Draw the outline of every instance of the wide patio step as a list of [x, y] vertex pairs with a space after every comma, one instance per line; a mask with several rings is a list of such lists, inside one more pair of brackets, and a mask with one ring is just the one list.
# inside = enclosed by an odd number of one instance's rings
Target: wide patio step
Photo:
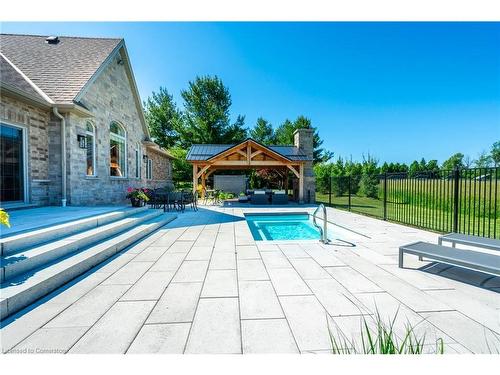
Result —
[[75, 252], [133, 227], [140, 223], [151, 219], [162, 214], [162, 210], [156, 210], [150, 209], [141, 211], [125, 218], [103, 225], [51, 242], [5, 256], [2, 256], [0, 260], [0, 282], [4, 282], [42, 266], [67, 255]]
[[66, 257], [57, 259], [51, 263], [14, 278], [1, 284], [0, 313], [0, 320], [26, 307], [97, 265], [176, 218], [173, 214], [165, 214], [160, 210], [153, 210], [158, 214], [146, 221], [137, 224], [132, 228], [96, 244], [90, 246], [75, 253], [68, 254]]
[[51, 241], [73, 235], [77, 233], [104, 225], [144, 211], [149, 208], [143, 207], [136, 208], [128, 207], [97, 215], [94, 215], [80, 219], [72, 220], [57, 224], [39, 228], [29, 231], [24, 231], [20, 233], [4, 236], [0, 240], [0, 255], [5, 256], [11, 254]]

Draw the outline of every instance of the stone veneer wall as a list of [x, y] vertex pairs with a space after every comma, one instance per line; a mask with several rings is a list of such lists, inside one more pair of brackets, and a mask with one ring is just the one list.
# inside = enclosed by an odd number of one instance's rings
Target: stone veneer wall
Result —
[[17, 125], [25, 128], [28, 141], [27, 159], [28, 185], [28, 196], [26, 200], [30, 203], [45, 205], [49, 204], [49, 187], [51, 183], [49, 175], [49, 149], [48, 144], [50, 123], [49, 125], [50, 111], [48, 110], [11, 97], [2, 92], [0, 96], [0, 119], [7, 124]]
[[[141, 143], [145, 137], [145, 133], [140, 122], [129, 80], [124, 65], [117, 62], [121, 58], [118, 54], [90, 86], [80, 102], [96, 117], [88, 119], [71, 114], [67, 120], [67, 149], [71, 151], [68, 156], [68, 204], [75, 205], [95, 205], [125, 202], [126, 191], [128, 187], [147, 187], [152, 188], [164, 186], [171, 181], [171, 172], [170, 161], [164, 157], [158, 157], [152, 152], [148, 152]], [[109, 145], [110, 139], [109, 126], [114, 120], [119, 123], [126, 129], [127, 164], [128, 174], [125, 178], [111, 177], [109, 170], [110, 166]], [[86, 150], [78, 147], [77, 135], [84, 135], [87, 121], [91, 121], [96, 131], [96, 176], [86, 176]], [[154, 159], [153, 166], [153, 180], [145, 180], [146, 164], [141, 157], [146, 154]], [[140, 147], [141, 178], [135, 178], [135, 149]], [[165, 173], [160, 172], [161, 168], [166, 169]]]
[[[313, 158], [314, 144], [313, 146], [314, 129], [297, 129], [294, 134], [294, 145], [302, 150], [302, 152], [308, 156], [312, 160]], [[315, 187], [316, 189], [315, 177], [313, 167], [313, 161], [307, 161], [304, 166], [304, 202], [309, 203], [315, 203]]]
[[172, 181], [172, 164], [170, 160], [166, 157], [160, 153], [156, 152], [150, 148], [146, 150], [148, 158], [152, 159], [152, 181], [150, 179], [149, 182], [155, 182], [155, 181], [159, 182]]

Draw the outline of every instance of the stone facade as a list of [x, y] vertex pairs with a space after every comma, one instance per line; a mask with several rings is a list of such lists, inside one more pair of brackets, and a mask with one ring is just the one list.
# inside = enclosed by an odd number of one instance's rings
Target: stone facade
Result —
[[147, 157], [152, 160], [152, 179], [148, 180], [148, 184], [161, 184], [165, 185], [165, 181], [172, 182], [172, 164], [169, 159], [154, 149], [149, 148], [145, 151], [147, 152]]
[[313, 146], [314, 129], [297, 129], [294, 134], [294, 145], [300, 149], [311, 160], [306, 162], [304, 166], [304, 201], [307, 203], [315, 203], [315, 191], [316, 187], [315, 178], [313, 167], [313, 158], [314, 144]]
[[50, 110], [18, 99], [7, 95], [3, 91], [0, 97], [0, 120], [8, 125], [13, 125], [18, 126], [24, 129], [27, 140], [27, 149], [25, 154], [27, 155], [26, 166], [27, 176], [26, 180], [27, 184], [25, 191], [28, 196], [26, 200], [39, 205], [45, 205], [49, 204], [49, 186], [50, 182], [49, 173], [49, 146]]
[[[141, 122], [130, 80], [125, 67], [121, 62], [123, 57], [118, 53], [87, 88], [79, 103], [91, 113], [92, 117], [86, 117], [75, 112], [60, 113], [65, 117], [66, 129], [67, 205], [102, 205], [118, 203], [125, 203], [127, 187], [142, 187], [153, 188], [166, 186], [172, 182], [172, 169], [170, 160], [162, 150], [152, 150], [153, 146], [144, 144], [147, 134]], [[61, 120], [54, 115], [51, 108], [39, 108], [17, 99], [11, 98], [2, 93], [0, 104], [0, 115], [2, 120], [8, 124], [19, 125], [26, 129], [28, 140], [28, 197], [27, 202], [42, 205], [61, 205]], [[126, 131], [126, 177], [110, 177], [110, 124], [114, 121], [119, 123]], [[88, 121], [95, 127], [95, 174], [87, 177], [86, 149], [78, 146], [78, 135], [85, 135]], [[142, 155], [147, 155], [153, 162], [153, 175], [151, 179], [146, 179], [147, 162]], [[136, 155], [140, 166], [140, 174], [136, 177]]]
[[[80, 103], [95, 116], [90, 119], [71, 114], [67, 120], [67, 150], [71, 150], [68, 154], [68, 203], [74, 205], [94, 205], [124, 202], [127, 188], [132, 187], [143, 187], [154, 188], [165, 185], [171, 181], [171, 171], [170, 160], [163, 155], [150, 151], [142, 143], [146, 137], [146, 133], [140, 121], [140, 115], [135, 104], [133, 93], [124, 65], [120, 63], [122, 57], [118, 54], [107, 66], [85, 92]], [[123, 127], [126, 133], [126, 177], [110, 177], [110, 126], [112, 122], [117, 122]], [[95, 129], [96, 151], [96, 171], [95, 176], [86, 176], [86, 150], [78, 147], [78, 135], [85, 135], [87, 122], [91, 121]], [[153, 160], [153, 179], [146, 179], [146, 163], [142, 155], [146, 155]], [[139, 177], [136, 177], [136, 150], [139, 150]]]

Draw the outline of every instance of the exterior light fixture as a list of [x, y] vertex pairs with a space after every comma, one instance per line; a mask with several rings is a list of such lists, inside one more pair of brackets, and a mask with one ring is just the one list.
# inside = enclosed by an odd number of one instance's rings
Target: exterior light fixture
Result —
[[148, 156], [147, 155], [143, 155], [143, 161], [146, 162], [147, 162], [148, 158]]
[[78, 143], [80, 148], [85, 149], [87, 148], [87, 144], [86, 137], [85, 135], [77, 135], [77, 137]]

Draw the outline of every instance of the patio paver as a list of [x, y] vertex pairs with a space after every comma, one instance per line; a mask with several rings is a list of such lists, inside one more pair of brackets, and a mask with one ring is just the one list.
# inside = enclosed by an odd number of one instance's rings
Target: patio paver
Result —
[[208, 298], [200, 300], [185, 350], [186, 353], [207, 353], [226, 354], [241, 353], [241, 338], [239, 314], [238, 298]]
[[154, 301], [127, 301], [123, 302], [118, 302], [70, 349], [68, 353], [125, 353], [142, 326], [154, 305]]
[[[267, 212], [277, 209], [260, 207], [239, 208], [201, 207], [199, 212], [187, 211], [152, 235], [133, 245], [71, 283], [3, 322], [0, 330], [2, 351], [22, 352], [53, 349], [57, 352], [128, 353], [262, 353], [274, 352], [331, 353], [329, 330], [333, 327], [359, 344], [361, 320], [363, 316], [370, 320], [377, 310], [386, 321], [398, 313], [396, 332], [401, 337], [406, 323], [416, 324], [415, 332], [426, 335], [426, 351], [433, 352], [436, 338], [444, 339], [446, 353], [484, 353], [500, 351], [500, 278], [439, 264], [418, 261], [417, 257], [407, 257], [405, 270], [397, 267], [397, 246], [419, 240], [436, 242], [438, 234], [328, 208], [329, 219], [343, 227], [334, 229], [335, 240], [330, 246], [314, 242], [273, 243], [254, 240], [243, 217], [244, 212]], [[293, 207], [279, 211], [297, 211]], [[358, 234], [343, 228], [354, 229]]]
[[191, 324], [189, 323], [174, 323], [172, 324], [148, 324], [143, 326], [127, 352], [127, 353], [140, 354], [158, 353], [163, 354], [182, 354], [184, 350], [185, 345]]
[[286, 319], [263, 319], [259, 320], [246, 320], [242, 321], [242, 330], [243, 354], [258, 353], [297, 353], [298, 349]]
[[283, 312], [276, 294], [270, 281], [240, 281], [239, 285], [240, 295], [240, 299], [241, 319], [258, 319], [283, 318], [284, 316]]
[[199, 282], [193, 282], [191, 283], [171, 283], [167, 288], [153, 310], [146, 323], [170, 323], [191, 322], [193, 319], [203, 283]]

